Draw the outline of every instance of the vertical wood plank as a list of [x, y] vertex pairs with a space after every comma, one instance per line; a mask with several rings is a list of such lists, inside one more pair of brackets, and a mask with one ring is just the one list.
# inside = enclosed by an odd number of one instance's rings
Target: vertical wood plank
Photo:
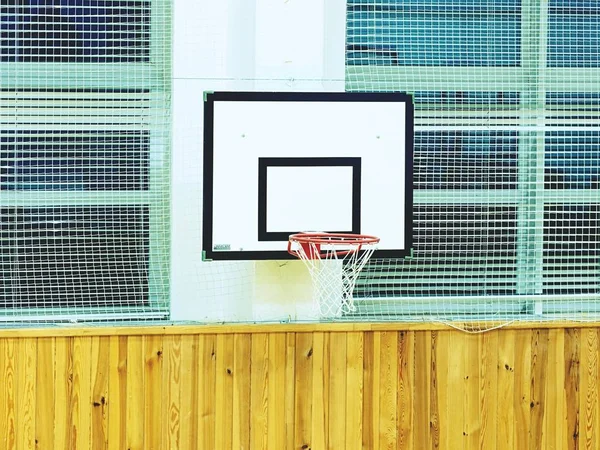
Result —
[[55, 408], [54, 431], [54, 449], [70, 448], [71, 437], [72, 397], [73, 373], [73, 345], [74, 339], [70, 337], [57, 337], [55, 343]]
[[548, 342], [549, 334], [547, 329], [537, 329], [532, 332], [531, 354], [530, 413], [529, 449], [538, 450], [542, 450], [543, 425], [543, 421], [546, 411], [546, 387], [547, 381], [546, 377], [548, 366]]
[[199, 445], [198, 432], [199, 410], [199, 369], [200, 371], [199, 341], [200, 337], [197, 335], [181, 335], [181, 368], [180, 391], [180, 449], [192, 449], [203, 448]]
[[144, 366], [144, 404], [146, 408], [146, 412], [144, 420], [144, 449], [157, 450], [161, 448], [162, 434], [162, 421], [168, 418], [161, 419], [163, 395], [162, 389], [167, 387], [162, 385], [163, 343], [163, 338], [159, 335], [143, 336]]
[[[362, 414], [363, 392], [363, 332], [351, 332], [347, 334], [347, 366], [346, 364], [347, 376], [346, 411], [346, 448], [350, 450], [359, 450], [362, 446]], [[393, 356], [397, 359], [397, 354]], [[394, 395], [394, 401], [396, 400]]]
[[145, 408], [144, 399], [144, 363], [143, 340], [143, 336], [129, 336], [127, 344], [127, 398], [126, 411], [127, 422], [126, 426], [127, 444], [127, 449], [140, 449], [144, 447], [144, 425], [147, 412]]
[[515, 363], [514, 367], [515, 381], [513, 393], [514, 398], [515, 420], [515, 449], [529, 450], [529, 433], [531, 421], [530, 407], [531, 399], [531, 367], [532, 339], [532, 330], [516, 330], [515, 351]]
[[[432, 350], [432, 362], [431, 367], [432, 373], [431, 380], [432, 397], [437, 399], [436, 403], [438, 412], [437, 417], [437, 424], [435, 419], [436, 415], [432, 414], [432, 434], [435, 434], [432, 440], [434, 447], [436, 443], [435, 436], [437, 434], [440, 449], [450, 449], [450, 438], [449, 431], [455, 426], [454, 413], [451, 409], [448, 399], [449, 391], [455, 387], [449, 384], [448, 374], [449, 364], [454, 355], [450, 348], [450, 336], [452, 332], [446, 331], [440, 331], [435, 334], [435, 346]], [[432, 332], [432, 343], [434, 341]], [[432, 411], [433, 409], [433, 400], [432, 402]]]
[[[481, 424], [479, 449], [494, 450], [497, 448], [497, 405], [499, 392], [498, 387], [499, 353], [499, 330], [495, 330], [480, 335], [480, 351], [481, 357], [480, 378]], [[503, 391], [500, 395], [507, 395]]]
[[172, 450], [177, 450], [181, 449], [180, 442], [180, 415], [181, 411], [180, 396], [181, 364], [181, 335], [172, 335], [163, 337], [163, 363], [162, 386], [163, 399], [162, 408], [163, 431], [162, 432], [162, 448]]
[[92, 403], [91, 446], [93, 450], [108, 449], [108, 402], [107, 404], [110, 345], [109, 337], [100, 337], [96, 336], [91, 338], [91, 375], [92, 397]]
[[91, 446], [91, 427], [92, 405], [91, 380], [91, 337], [75, 336], [73, 340], [72, 386], [71, 393], [71, 448], [76, 449], [89, 449]]
[[480, 335], [476, 334], [466, 334], [463, 336], [464, 352], [464, 376], [463, 374], [465, 388], [464, 417], [465, 450], [475, 450], [479, 449], [480, 439], [480, 416], [481, 412], [480, 395], [480, 351], [479, 347]]
[[393, 331], [386, 331], [381, 333], [380, 370], [380, 395], [379, 400], [380, 406], [379, 410], [380, 414], [379, 426], [380, 444], [380, 448], [385, 449], [395, 449], [397, 442], [397, 433], [396, 429], [397, 417], [397, 379], [398, 363], [397, 359], [398, 349], [398, 341], [397, 332]]
[[37, 360], [36, 367], [37, 369], [36, 382], [37, 389], [36, 394], [36, 418], [35, 422], [36, 426], [36, 448], [53, 450], [54, 446], [55, 396], [55, 376], [54, 372], [55, 366], [55, 339], [50, 337], [37, 339]]
[[499, 394], [497, 408], [498, 415], [497, 420], [497, 449], [514, 448], [514, 430], [515, 419], [513, 394], [515, 382], [514, 370], [515, 364], [515, 344], [516, 334], [515, 330], [504, 330], [499, 334], [498, 353], [498, 390]]
[[542, 438], [542, 448], [549, 450], [559, 450], [566, 449], [568, 445], [567, 440], [566, 401], [565, 384], [564, 339], [565, 331], [562, 329], [549, 329], [549, 336], [548, 361], [548, 368], [546, 374], [546, 413], [544, 416], [544, 430]]
[[233, 417], [232, 413], [233, 403], [233, 395], [234, 335], [230, 334], [221, 334], [216, 336], [216, 363], [215, 396], [215, 448], [227, 450], [232, 448], [232, 433]]
[[198, 435], [201, 448], [215, 448], [215, 410], [216, 366], [216, 335], [201, 335], [199, 342], [199, 351], [200, 365], [198, 383], [199, 383], [198, 422]]
[[580, 333], [580, 329], [565, 329], [564, 353], [565, 357], [565, 384], [566, 402], [567, 408], [566, 412], [567, 418], [567, 450], [575, 450], [579, 448], [580, 419], [579, 415], [580, 409], [580, 399], [578, 393], [580, 386], [580, 374], [581, 370], [580, 365], [581, 350]]
[[414, 390], [415, 377], [414, 368], [414, 332], [400, 331], [398, 334], [398, 380], [397, 384], [398, 388], [397, 398], [398, 424], [398, 431], [397, 446], [398, 450], [413, 450], [413, 412]]
[[310, 448], [312, 439], [311, 432], [312, 408], [312, 384], [313, 376], [312, 372], [313, 368], [312, 356], [313, 352], [313, 342], [311, 333], [296, 333], [296, 339], [295, 362], [295, 432], [294, 434], [295, 448], [299, 448], [305, 445]]
[[379, 449], [379, 384], [380, 344], [380, 337], [378, 332], [365, 332], [364, 337], [363, 378], [363, 427], [362, 440], [363, 448], [375, 449]]
[[36, 387], [37, 340], [33, 338], [19, 338], [16, 347], [18, 354], [16, 365], [17, 379], [16, 377], [17, 397], [16, 432], [17, 448], [29, 449], [35, 447]]
[[2, 448], [13, 450], [16, 448], [16, 420], [15, 416], [16, 412], [16, 386], [15, 373], [16, 367], [15, 340], [10, 338], [2, 338], [0, 341], [0, 350], [2, 377], [2, 382], [0, 382], [0, 443]]
[[108, 405], [110, 412], [108, 419], [108, 446], [110, 449], [115, 448], [127, 448], [126, 423], [127, 425], [127, 392], [128, 340], [126, 336], [110, 336], [109, 341], [108, 390]]
[[252, 339], [250, 334], [236, 334], [234, 337], [234, 358], [233, 381], [233, 424], [232, 447], [234, 449], [246, 450], [250, 448], [250, 425], [251, 421], [250, 410], [250, 389], [251, 367], [251, 359], [247, 356], [251, 354], [251, 341]]
[[252, 334], [251, 363], [251, 421], [250, 448], [254, 450], [263, 450], [267, 448], [268, 425], [268, 361], [269, 350], [268, 345], [268, 334], [264, 333]]
[[285, 406], [286, 436], [286, 449], [289, 450], [295, 449], [295, 392], [296, 384], [295, 380], [296, 372], [296, 333], [286, 333], [286, 386], [284, 402]]
[[285, 374], [286, 338], [285, 333], [270, 333], [268, 337], [268, 386], [267, 409], [267, 448], [275, 450], [282, 450], [285, 446], [285, 424], [283, 420], [285, 416], [285, 404], [282, 400], [285, 396]]
[[328, 449], [328, 428], [329, 424], [327, 414], [329, 398], [326, 394], [328, 391], [329, 378], [325, 376], [325, 369], [329, 364], [329, 358], [325, 359], [325, 354], [329, 355], [325, 347], [325, 335], [329, 336], [331, 333], [315, 332], [313, 335], [313, 349], [312, 358], [313, 362], [312, 373], [312, 395], [313, 401], [311, 419], [311, 425], [312, 447], [317, 448]]
[[439, 388], [440, 378], [443, 378], [443, 369], [438, 358], [440, 356], [444, 357], [439, 350], [439, 334], [436, 330], [431, 332], [431, 353], [430, 376], [429, 388], [430, 392], [430, 403], [429, 407], [430, 411], [430, 420], [431, 448], [438, 449], [440, 445], [440, 431], [439, 426], [441, 413], [440, 406], [440, 397], [444, 397], [444, 393], [441, 393]]
[[[330, 367], [329, 378], [329, 412], [328, 439], [329, 449], [346, 448], [346, 444], [345, 440], [346, 434], [346, 406], [347, 386], [346, 382], [347, 344], [346, 333], [334, 333], [330, 333], [330, 349], [328, 362]], [[320, 399], [313, 399], [314, 403], [322, 400]]]
[[[450, 388], [447, 393], [447, 396], [449, 408], [446, 412], [447, 423], [449, 427], [446, 434], [448, 442], [448, 449], [461, 449], [465, 448], [465, 419], [463, 406], [465, 402], [466, 395], [464, 378], [465, 370], [465, 340], [467, 336], [464, 332], [452, 331], [449, 334], [449, 360], [447, 382]], [[417, 379], [423, 375], [422, 371], [416, 371], [415, 376]], [[415, 432], [417, 437], [419, 432]]]
[[[432, 437], [430, 431], [430, 407], [431, 403], [430, 392], [431, 366], [431, 331], [420, 331], [415, 333], [415, 378], [414, 401], [413, 405], [414, 429], [415, 440], [417, 436], [424, 448], [431, 448], [432, 444]], [[459, 427], [458, 423], [454, 426]], [[417, 445], [417, 440], [414, 444]]]
[[580, 363], [581, 367], [580, 376], [580, 425], [579, 448], [583, 450], [597, 449], [600, 444], [597, 439], [597, 427], [596, 423], [598, 414], [597, 412], [598, 404], [598, 337], [597, 330], [589, 328], [581, 330], [581, 344]]

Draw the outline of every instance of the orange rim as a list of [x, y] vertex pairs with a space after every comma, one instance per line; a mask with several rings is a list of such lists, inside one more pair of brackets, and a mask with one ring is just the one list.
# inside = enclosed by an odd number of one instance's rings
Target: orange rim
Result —
[[[309, 255], [309, 259], [313, 259], [316, 254], [321, 257], [325, 257], [329, 254], [335, 254], [340, 257], [359, 252], [361, 251], [364, 245], [368, 245], [377, 244], [381, 239], [374, 236], [360, 234], [307, 232], [290, 235], [288, 243], [288, 253], [300, 258], [300, 250], [296, 250], [291, 248], [293, 242], [299, 244]], [[322, 250], [321, 245], [354, 245], [354, 248], [342, 250]], [[307, 250], [311, 244], [315, 246], [314, 251]]]
[[374, 236], [359, 234], [335, 233], [324, 233], [308, 232], [306, 233], [302, 233], [294, 234], [289, 237], [289, 240], [293, 242], [334, 245], [350, 245], [354, 244], [356, 245], [375, 244], [379, 242], [380, 238]]

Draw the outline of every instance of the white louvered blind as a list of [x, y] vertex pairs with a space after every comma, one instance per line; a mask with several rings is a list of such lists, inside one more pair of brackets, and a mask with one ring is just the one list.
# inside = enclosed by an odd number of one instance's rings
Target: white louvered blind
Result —
[[365, 271], [356, 294], [362, 298], [358, 317], [382, 319], [404, 317], [476, 322], [481, 329], [514, 320], [544, 320], [558, 317], [582, 319], [597, 318], [600, 311], [600, 37], [600, 1], [591, 0], [347, 0], [346, 86], [348, 91], [407, 91], [413, 93], [415, 105], [414, 185], [414, 258], [407, 260], [374, 260]]
[[168, 317], [170, 105], [171, 67], [171, 2], [164, 0], [17, 0], [0, 4], [0, 321], [116, 320], [121, 319], [141, 320]]

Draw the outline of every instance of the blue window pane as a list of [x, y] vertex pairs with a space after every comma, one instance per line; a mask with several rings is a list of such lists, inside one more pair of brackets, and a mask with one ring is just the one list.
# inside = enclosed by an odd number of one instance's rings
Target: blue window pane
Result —
[[147, 132], [103, 131], [94, 132], [84, 131], [47, 132], [35, 131], [12, 132], [8, 131], [0, 133], [0, 190], [11, 190], [112, 191], [147, 190], [149, 181], [149, 137]]
[[26, 207], [0, 208], [0, 229], [3, 244], [0, 248], [0, 308], [69, 306], [76, 307], [141, 306], [147, 305], [149, 300], [149, 210], [147, 206], [78, 206], [74, 207]]
[[563, 131], [546, 133], [545, 144], [545, 180], [546, 188], [555, 189], [600, 189], [600, 131], [596, 130], [589, 131]]
[[462, 91], [416, 91], [413, 95], [413, 99], [416, 105], [421, 105], [425, 104], [432, 105], [453, 105], [459, 107], [462, 105], [474, 106], [481, 105], [487, 108], [494, 106], [519, 105], [519, 92], [513, 92]]
[[417, 131], [415, 135], [414, 164], [414, 189], [514, 189], [517, 185], [517, 167], [518, 137], [516, 132], [443, 131]]
[[548, 67], [555, 67], [595, 68], [600, 67], [600, 1], [575, 1], [555, 0], [550, 2], [548, 25]]
[[574, 108], [578, 110], [587, 111], [600, 111], [600, 93], [594, 92], [581, 93], [559, 92], [546, 93], [546, 104], [550, 107], [554, 107], [558, 106], [562, 109], [570, 109]]
[[516, 255], [517, 215], [515, 206], [457, 205], [414, 205], [414, 258], [394, 261], [378, 259], [372, 259], [363, 270], [364, 281], [358, 284], [355, 293], [358, 297], [384, 297], [444, 295], [472, 296], [481, 295], [514, 295], [516, 291]]
[[0, 0], [0, 62], [10, 61], [12, 57], [13, 59], [16, 52], [17, 26], [17, 7], [14, 5], [16, 1], [4, 0]]
[[377, 1], [354, 0], [348, 2], [347, 21], [347, 61], [349, 65], [418, 66], [486, 66], [505, 67], [518, 66], [520, 62], [520, 0], [494, 1]]
[[543, 255], [544, 273], [543, 293], [550, 295], [573, 294], [594, 294], [600, 292], [600, 277], [598, 277], [598, 266], [600, 255], [600, 204], [558, 205], [546, 206], [544, 214], [544, 251]]
[[3, 61], [48, 62], [96, 62], [101, 63], [147, 61], [149, 57], [150, 2], [142, 0], [21, 0], [17, 6], [0, 6], [0, 22], [2, 26], [2, 39], [0, 47], [0, 56]]

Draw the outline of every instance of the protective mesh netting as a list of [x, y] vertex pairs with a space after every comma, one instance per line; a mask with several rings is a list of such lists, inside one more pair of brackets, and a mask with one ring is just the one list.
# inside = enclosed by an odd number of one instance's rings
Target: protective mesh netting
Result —
[[600, 312], [600, 4], [597, 0], [434, 0], [347, 0], [346, 88], [350, 91], [407, 91], [413, 94], [415, 106], [414, 179], [414, 256], [407, 260], [373, 260], [364, 270], [356, 292], [358, 310], [347, 318], [379, 320], [407, 318], [445, 321], [462, 328], [483, 330], [517, 320], [597, 319]]
[[168, 317], [169, 282], [169, 187], [171, 51], [171, 1], [160, 0], [25, 0], [0, 2], [0, 322], [23, 321], [32, 322], [72, 320], [142, 320]]

